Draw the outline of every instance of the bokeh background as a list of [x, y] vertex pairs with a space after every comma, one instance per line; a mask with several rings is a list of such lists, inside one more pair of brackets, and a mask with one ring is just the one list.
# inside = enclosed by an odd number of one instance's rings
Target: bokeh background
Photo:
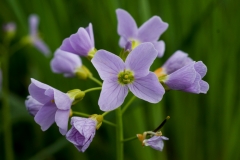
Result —
[[[155, 105], [136, 99], [123, 116], [124, 130], [124, 137], [130, 137], [147, 130], [154, 130], [168, 114], [171, 118], [162, 129], [163, 135], [169, 137], [169, 141], [165, 141], [165, 146], [162, 152], [154, 150], [149, 147], [142, 147], [138, 140], [124, 143], [125, 160], [132, 160], [171, 159], [176, 160], [236, 160], [240, 159], [240, 100], [239, 70], [240, 50], [239, 30], [240, 3], [236, 0], [203, 0], [199, 1], [187, 0], [141, 0], [137, 1], [121, 0], [106, 0], [102, 1], [88, 0], [0, 0], [0, 25], [12, 21], [17, 23], [17, 32], [13, 44], [17, 42], [21, 37], [28, 35], [28, 16], [33, 13], [39, 14], [40, 20], [39, 30], [41, 36], [51, 49], [52, 53], [60, 46], [63, 39], [76, 32], [79, 27], [86, 27], [91, 21], [93, 25], [96, 48], [110, 51], [117, 54], [121, 51], [118, 45], [117, 23], [115, 9], [120, 8], [127, 10], [134, 18], [139, 26], [153, 15], [157, 15], [169, 24], [169, 28], [160, 38], [166, 42], [166, 51], [164, 57], [156, 60], [151, 69], [154, 70], [161, 66], [168, 57], [177, 50], [183, 50], [193, 59], [197, 61], [201, 60], [208, 66], [208, 72], [204, 79], [210, 84], [210, 91], [206, 94], [198, 95], [176, 91], [168, 91], [161, 102]], [[52, 73], [49, 63], [52, 57], [47, 58], [33, 47], [24, 47], [12, 55], [9, 61], [10, 115], [4, 114], [2, 104], [0, 108], [1, 113], [0, 128], [0, 159], [6, 159], [4, 143], [3, 126], [5, 122], [3, 117], [8, 116], [11, 121], [9, 133], [12, 139], [13, 155], [15, 159], [23, 160], [28, 159], [50, 160], [61, 159], [79, 159], [83, 160], [102, 159], [116, 159], [115, 128], [104, 124], [98, 131], [92, 143], [85, 153], [81, 153], [60, 134], [55, 124], [43, 133], [40, 128], [26, 111], [24, 101], [28, 93], [28, 86], [30, 82], [30, 78], [34, 78], [42, 82], [50, 85], [64, 92], [77, 88], [84, 90], [98, 85], [91, 81], [83, 81], [73, 78], [68, 80], [61, 75]], [[90, 114], [102, 113], [97, 105], [100, 90], [87, 94], [83, 101], [77, 104], [73, 109]], [[87, 59], [83, 59], [83, 63], [90, 69], [95, 76], [99, 78], [98, 74]], [[115, 116], [114, 112], [106, 116], [107, 120], [114, 122]], [[1, 31], [1, 41], [4, 35]]]

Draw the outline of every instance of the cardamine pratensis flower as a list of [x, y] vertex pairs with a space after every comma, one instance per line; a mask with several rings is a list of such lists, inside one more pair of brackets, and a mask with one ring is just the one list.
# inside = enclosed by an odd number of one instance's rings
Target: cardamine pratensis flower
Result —
[[107, 51], [99, 49], [92, 60], [93, 65], [97, 70], [102, 80], [104, 80], [103, 84], [102, 89], [98, 103], [101, 110], [106, 111], [113, 110], [121, 105], [127, 95], [129, 88], [132, 93], [139, 98], [147, 101], [152, 103], [156, 103], [160, 101], [165, 91], [161, 84], [158, 82], [158, 78], [154, 73], [149, 71], [151, 65], [157, 56], [157, 52], [154, 47], [151, 43], [147, 42], [148, 43], [143, 43], [138, 46], [130, 52], [125, 62], [119, 57]]
[[38, 30], [39, 18], [36, 14], [33, 14], [29, 16], [29, 29], [30, 35], [29, 39], [30, 43], [34, 45], [36, 48], [37, 49], [46, 56], [49, 56], [50, 52], [49, 48], [48, 47], [45, 42], [42, 41], [38, 34]]
[[164, 146], [163, 140], [168, 140], [168, 138], [163, 136], [154, 136], [149, 139], [145, 139], [143, 142], [143, 143], [145, 146], [149, 146], [154, 149], [157, 150], [162, 151]]
[[177, 51], [169, 58], [163, 66], [155, 71], [155, 73], [158, 77], [160, 82], [164, 84], [166, 88], [166, 89], [181, 90], [186, 92], [197, 93], [195, 94], [203, 93], [207, 93], [209, 87], [208, 83], [202, 80], [202, 78], [206, 75], [207, 69], [207, 68], [203, 63], [202, 61], [195, 62], [190, 58], [189, 58], [187, 54], [181, 51]]
[[[67, 140], [74, 144], [74, 145], [80, 152], [84, 152], [89, 146], [93, 139], [95, 135], [96, 129], [98, 129], [97, 126], [102, 123], [102, 119], [101, 115], [97, 115], [96, 116], [92, 118], [91, 117], [89, 118], [73, 117], [71, 118], [71, 122], [72, 128], [67, 132], [66, 137]], [[96, 117], [97, 116], [97, 119]]]
[[76, 76], [81, 79], [86, 79], [93, 74], [83, 65], [82, 64], [81, 58], [77, 55], [69, 52], [64, 51], [60, 49], [57, 49], [55, 52], [54, 57], [51, 61], [51, 68], [54, 73], [63, 73], [65, 77], [72, 77]]
[[34, 117], [43, 105], [43, 104], [34, 99], [33, 97], [29, 95], [27, 98], [27, 100], [25, 102], [26, 108], [28, 111], [30, 115]]
[[118, 34], [121, 36], [119, 41], [119, 45], [123, 48], [125, 48], [128, 41], [131, 41], [132, 46], [132, 50], [133, 49], [141, 43], [146, 42], [151, 42], [154, 46], [155, 48], [158, 52], [158, 57], [162, 57], [164, 53], [165, 49], [165, 45], [164, 41], [158, 41], [159, 38], [166, 29], [168, 28], [168, 24], [162, 21], [160, 17], [156, 16], [154, 16], [143, 24], [142, 26], [138, 28], [135, 21], [129, 13], [122, 9], [118, 9], [116, 10], [118, 22]]
[[[31, 84], [30, 84], [28, 89], [29, 89], [30, 96], [41, 104], [43, 104], [43, 105], [36, 114], [34, 118], [34, 119], [40, 126], [43, 131], [47, 130], [55, 121], [59, 128], [60, 134], [65, 135], [67, 131], [68, 127], [68, 121], [70, 110], [73, 100], [66, 94], [52, 87], [42, 83], [34, 79], [31, 79]], [[29, 107], [28, 104], [27, 107]]]
[[73, 34], [68, 38], [64, 39], [61, 46], [60, 45], [60, 49], [71, 53], [77, 54], [77, 55], [91, 58], [93, 57], [96, 51], [94, 41], [94, 37], [93, 30], [91, 22], [87, 28], [84, 28], [80, 27], [77, 32], [78, 33]]

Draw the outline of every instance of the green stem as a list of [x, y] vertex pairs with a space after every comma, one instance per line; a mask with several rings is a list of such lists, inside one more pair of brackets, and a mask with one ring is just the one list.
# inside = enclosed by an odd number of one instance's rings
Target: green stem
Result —
[[134, 95], [127, 103], [123, 108], [122, 110], [122, 114], [123, 114], [133, 101], [136, 97]]
[[97, 90], [101, 90], [103, 88], [101, 87], [94, 87], [96, 88], [91, 88], [84, 91], [82, 92], [86, 92], [85, 93]]
[[116, 109], [116, 124], [117, 122], [116, 131], [116, 141], [117, 139], [116, 143], [117, 147], [116, 145], [117, 153], [117, 160], [123, 160], [124, 158], [124, 154], [123, 147], [124, 147], [122, 142], [123, 138], [123, 129], [122, 118], [122, 114], [121, 107], [118, 107], [120, 108]]
[[3, 127], [4, 131], [5, 149], [6, 159], [9, 160], [13, 160], [14, 158], [14, 154], [12, 144], [12, 140], [11, 123], [10, 107], [9, 102], [9, 83], [8, 85], [9, 79], [8, 71], [9, 63], [8, 65], [9, 59], [9, 52], [6, 52], [6, 50], [3, 54], [2, 68], [3, 76], [3, 84], [2, 91], [3, 95], [2, 99], [3, 105], [2, 111], [3, 115], [2, 114], [3, 120]]
[[122, 142], [126, 142], [131, 141], [137, 139], [137, 136], [133, 136], [135, 137], [131, 137], [123, 140]]
[[9, 54], [10, 52], [10, 56], [11, 55], [16, 52], [25, 47], [26, 45], [23, 44], [21, 40], [20, 42], [15, 43], [10, 49]]
[[93, 81], [101, 86], [102, 86], [102, 82], [95, 78], [96, 77], [90, 76], [89, 75], [89, 79]]
[[[79, 112], [77, 112], [73, 111], [72, 114], [85, 117], [90, 117], [91, 115], [85, 113]], [[116, 127], [116, 124], [112, 123], [112, 122], [105, 120], [103, 120], [103, 123], [107, 124], [111, 126]]]
[[105, 112], [101, 115], [103, 116], [107, 115], [110, 111], [106, 111], [108, 112]]

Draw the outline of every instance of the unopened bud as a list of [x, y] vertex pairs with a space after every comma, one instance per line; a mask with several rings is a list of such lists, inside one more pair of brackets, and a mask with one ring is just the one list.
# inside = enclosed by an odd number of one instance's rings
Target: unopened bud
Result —
[[73, 105], [80, 101], [84, 98], [85, 94], [86, 93], [78, 89], [74, 89], [69, 91], [68, 90], [67, 95], [73, 100], [72, 105]]
[[75, 73], [78, 78], [81, 79], [85, 80], [86, 79], [91, 76], [93, 75], [91, 73], [88, 69], [88, 68], [83, 65], [82, 66], [76, 69]]

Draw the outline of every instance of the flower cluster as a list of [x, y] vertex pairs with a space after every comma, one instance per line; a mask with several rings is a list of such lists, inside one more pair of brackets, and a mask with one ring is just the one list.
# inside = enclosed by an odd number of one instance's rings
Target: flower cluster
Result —
[[[57, 49], [51, 62], [51, 68], [54, 73], [60, 73], [67, 77], [77, 77], [81, 79], [90, 79], [98, 83], [102, 87], [93, 88], [83, 91], [76, 89], [64, 93], [54, 88], [32, 79], [29, 88], [30, 95], [26, 101], [26, 106], [29, 113], [33, 116], [35, 121], [40, 125], [42, 130], [45, 131], [55, 122], [59, 128], [61, 134], [66, 135], [66, 139], [73, 144], [79, 151], [84, 152], [88, 147], [94, 138], [96, 131], [101, 125], [103, 121], [103, 117], [110, 111], [117, 109], [123, 104], [129, 90], [138, 98], [151, 103], [157, 103], [161, 101], [166, 90], [179, 90], [196, 94], [203, 93], [207, 93], [210, 85], [202, 79], [206, 74], [207, 68], [202, 61], [194, 61], [185, 53], [181, 51], [177, 51], [159, 68], [152, 72], [150, 68], [155, 59], [163, 56], [165, 49], [165, 42], [159, 39], [168, 27], [167, 23], [162, 21], [160, 17], [154, 16], [138, 28], [134, 20], [129, 13], [122, 9], [116, 9], [118, 25], [117, 31], [120, 37], [119, 44], [122, 49], [120, 56], [102, 49], [98, 50], [95, 47], [93, 28], [91, 22], [86, 28], [80, 27], [76, 33], [63, 40], [61, 46]], [[85, 115], [71, 111], [71, 106], [82, 100], [86, 93], [97, 89], [101, 89], [100, 96], [98, 102], [100, 109], [105, 112], [101, 115], [93, 114], [87, 118], [77, 117], [75, 116], [71, 118], [71, 129], [68, 129], [68, 119], [72, 114]], [[168, 138], [163, 136], [159, 130], [166, 121], [165, 121], [155, 131], [148, 131], [137, 135], [143, 146], [149, 146], [157, 150], [162, 151], [164, 145], [162, 140], [168, 140]], [[103, 83], [92, 76], [91, 72], [83, 65], [80, 56], [88, 58], [97, 71]], [[37, 17], [30, 17], [32, 39], [36, 44], [40, 44], [34, 29], [37, 24]], [[42, 48], [44, 54], [46, 50]]]

